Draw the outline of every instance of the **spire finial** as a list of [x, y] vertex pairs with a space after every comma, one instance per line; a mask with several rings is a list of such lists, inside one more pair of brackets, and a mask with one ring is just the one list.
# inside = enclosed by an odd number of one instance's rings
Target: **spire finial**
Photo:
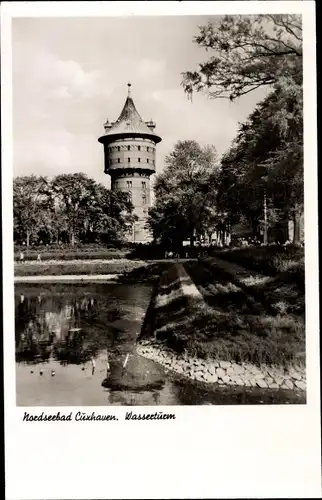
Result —
[[130, 82], [127, 84], [128, 88], [128, 97], [132, 96], [131, 95], [131, 84]]

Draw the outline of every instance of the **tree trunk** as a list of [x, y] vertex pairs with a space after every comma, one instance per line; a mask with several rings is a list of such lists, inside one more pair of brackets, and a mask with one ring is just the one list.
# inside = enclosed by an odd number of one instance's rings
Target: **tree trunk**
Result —
[[266, 194], [266, 190], [264, 193], [264, 219], [263, 238], [263, 244], [266, 245], [267, 245], [268, 241], [268, 233], [267, 214], [267, 205]]
[[27, 230], [26, 235], [26, 244], [28, 248], [30, 244], [30, 232], [31, 231]]
[[194, 232], [194, 228], [190, 233], [190, 247], [193, 248], [194, 248], [194, 238], [195, 240]]
[[293, 244], [298, 245], [300, 244], [301, 240], [301, 222], [302, 210], [299, 208], [298, 207], [294, 213], [293, 218], [294, 227], [293, 234]]

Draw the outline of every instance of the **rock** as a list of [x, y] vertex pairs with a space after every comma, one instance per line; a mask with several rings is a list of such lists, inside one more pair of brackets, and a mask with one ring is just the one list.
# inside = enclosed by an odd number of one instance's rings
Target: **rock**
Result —
[[230, 367], [231, 365], [232, 364], [228, 361], [219, 361], [220, 367], [224, 369], [226, 369]]
[[299, 381], [302, 379], [302, 375], [298, 372], [294, 370], [290, 370], [289, 373], [289, 374], [291, 378], [296, 380]]
[[235, 386], [236, 385], [235, 381], [231, 380], [230, 379], [227, 383], [227, 385], [230, 385]]
[[250, 381], [251, 380], [244, 380], [244, 386], [249, 387], [253, 386], [252, 385]]
[[306, 390], [306, 384], [302, 381], [300, 381], [296, 380], [295, 382], [295, 386], [300, 389], [302, 390]]
[[207, 380], [207, 381], [211, 383], [215, 383], [218, 382], [218, 378], [216, 374], [210, 375], [208, 373]]
[[294, 387], [293, 383], [290, 379], [286, 379], [281, 387], [281, 388], [286, 389], [293, 389]]
[[274, 382], [273, 378], [269, 377], [266, 376], [265, 379], [264, 379], [268, 386], [273, 383], [274, 383]]
[[258, 387], [263, 388], [267, 388], [267, 384], [266, 384], [265, 380], [261, 379], [256, 379], [257, 385]]
[[234, 381], [237, 386], [244, 386], [245, 384], [242, 378], [241, 377], [238, 377], [234, 378]]
[[221, 378], [226, 375], [224, 374], [226, 373], [224, 369], [220, 368], [217, 368], [216, 371], [216, 376], [217, 374], [218, 378]]
[[257, 383], [258, 381], [254, 379], [250, 380], [250, 382], [252, 387], [257, 387]]
[[253, 364], [243, 362], [241, 366], [247, 371], [251, 371], [254, 367], [254, 365], [251, 365]]
[[244, 373], [245, 371], [245, 367], [236, 363], [233, 363], [232, 365], [232, 369], [233, 368], [235, 373], [240, 374]]
[[225, 383], [220, 379], [218, 379], [218, 384], [222, 385]]
[[269, 384], [268, 387], [272, 389], [278, 389], [279, 387], [279, 385], [277, 383], [273, 382]]
[[249, 380], [247, 381], [251, 381], [254, 377], [255, 376], [251, 373], [246, 371], [243, 375], [243, 377], [244, 381]]
[[211, 375], [215, 375], [216, 373], [216, 368], [210, 366], [210, 367], [207, 368], [207, 373]]
[[216, 361], [212, 361], [211, 364], [216, 368], [218, 368], [220, 366], [218, 362]]
[[228, 367], [226, 370], [226, 374], [229, 375], [234, 375], [235, 372], [233, 367], [231, 366], [232, 367]]
[[257, 380], [264, 379], [265, 377], [265, 376], [262, 372], [258, 372], [254, 377], [256, 381]]
[[230, 377], [228, 375], [224, 375], [222, 378], [222, 379], [224, 383], [228, 383], [230, 381]]
[[284, 380], [284, 378], [279, 376], [275, 376], [274, 379], [276, 383], [280, 386], [283, 384]]

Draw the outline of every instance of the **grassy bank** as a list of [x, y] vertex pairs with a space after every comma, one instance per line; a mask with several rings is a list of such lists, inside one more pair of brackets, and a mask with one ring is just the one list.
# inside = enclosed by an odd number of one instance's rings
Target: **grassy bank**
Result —
[[19, 262], [21, 251], [25, 261], [36, 261], [39, 254], [42, 261], [61, 260], [81, 260], [104, 259], [110, 260], [115, 259], [120, 259], [125, 258], [130, 249], [125, 248], [107, 248], [102, 246], [86, 245], [77, 247], [65, 246], [45, 247], [43, 246], [27, 248], [23, 247], [15, 247], [14, 254], [14, 260]]
[[84, 262], [84, 261], [69, 263], [57, 263], [53, 262], [43, 263], [15, 263], [14, 272], [16, 276], [27, 276], [50, 275], [60, 276], [65, 275], [89, 275], [110, 274], [129, 273], [139, 268], [145, 269], [144, 268], [146, 264], [141, 261], [132, 261], [124, 259], [103, 262]]
[[180, 290], [180, 279], [189, 282], [189, 278], [181, 266], [174, 265], [170, 270], [162, 275], [150, 305], [141, 335], [141, 339], [153, 336], [166, 342], [168, 346], [178, 352], [186, 352], [190, 355], [205, 359], [209, 357], [222, 360], [262, 364], [287, 366], [291, 363], [297, 364], [304, 362], [305, 342], [304, 318], [289, 315], [278, 314], [274, 316], [266, 313], [264, 305], [257, 302], [240, 289], [231, 283], [224, 277], [216, 278], [199, 263], [192, 262], [186, 264], [186, 270], [192, 275], [202, 296], [203, 300], [196, 296], [186, 297]]
[[217, 279], [221, 277], [231, 282], [240, 288], [250, 297], [263, 307], [265, 312], [274, 315], [279, 313], [284, 314], [293, 314], [304, 317], [305, 311], [305, 286], [304, 282], [296, 272], [285, 271], [273, 276], [267, 276], [248, 269], [234, 262], [213, 257], [200, 258], [200, 260], [203, 266]]
[[274, 245], [274, 246], [240, 248], [215, 251], [214, 254], [220, 258], [236, 263], [262, 274], [270, 276], [276, 276], [281, 273], [287, 273], [290, 280], [295, 281], [300, 285], [304, 283], [304, 273], [305, 269], [304, 262], [304, 248], [291, 245], [283, 247], [283, 246]]

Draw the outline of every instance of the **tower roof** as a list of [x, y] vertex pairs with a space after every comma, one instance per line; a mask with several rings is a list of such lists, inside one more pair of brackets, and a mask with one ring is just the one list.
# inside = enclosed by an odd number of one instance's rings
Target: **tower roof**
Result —
[[149, 137], [157, 143], [161, 141], [161, 138], [152, 131], [155, 125], [152, 121], [147, 124], [151, 124], [151, 128], [143, 121], [136, 108], [130, 92], [131, 83], [128, 83], [128, 95], [122, 110], [116, 122], [109, 124], [105, 127], [106, 131], [104, 135], [99, 138], [99, 142], [105, 142], [112, 139], [112, 137], [120, 135], [125, 137], [138, 136]]

